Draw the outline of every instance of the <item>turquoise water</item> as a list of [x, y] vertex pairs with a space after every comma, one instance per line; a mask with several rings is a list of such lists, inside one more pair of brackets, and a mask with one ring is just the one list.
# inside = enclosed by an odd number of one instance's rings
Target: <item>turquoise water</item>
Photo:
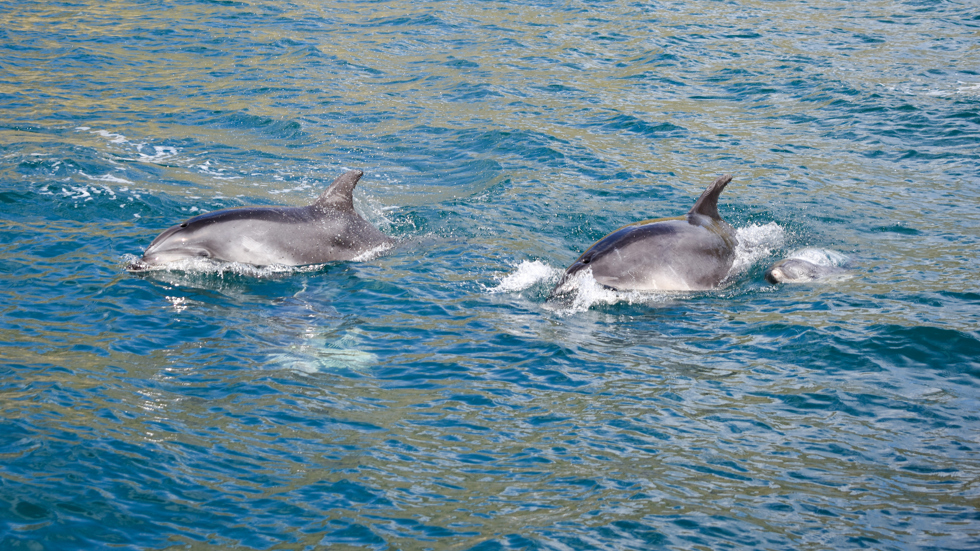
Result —
[[[980, 547], [980, 146], [980, 13], [971, 2], [374, 2], [81, 1], [0, 3], [0, 549], [45, 549], [975, 549]], [[355, 195], [358, 212], [401, 243], [376, 259], [290, 270], [235, 265], [131, 274], [124, 269], [166, 227], [200, 212], [243, 205], [305, 205], [346, 168], [366, 171]], [[557, 307], [545, 301], [560, 272], [597, 239], [630, 221], [683, 214], [710, 180], [727, 171], [735, 175], [719, 207], [744, 244], [728, 284], [718, 291], [662, 296], [583, 291], [573, 304]], [[773, 288], [761, 277], [768, 264], [807, 247], [848, 258], [850, 278]]]

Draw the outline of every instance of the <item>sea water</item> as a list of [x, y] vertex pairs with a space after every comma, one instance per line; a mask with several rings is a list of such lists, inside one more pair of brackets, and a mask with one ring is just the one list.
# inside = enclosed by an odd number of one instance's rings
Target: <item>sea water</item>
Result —
[[[975, 549], [980, 547], [980, 261], [980, 16], [973, 2], [327, 2], [326, 1], [0, 2], [0, 549]], [[299, 268], [209, 264], [132, 274], [124, 269], [163, 229], [202, 212], [245, 205], [306, 205], [347, 168], [365, 171], [355, 194], [356, 210], [399, 244], [363, 261]], [[736, 265], [723, 287], [706, 293], [622, 294], [587, 284], [570, 306], [545, 300], [563, 270], [598, 238], [632, 221], [685, 214], [701, 191], [723, 172], [735, 175], [718, 208], [740, 237]], [[761, 277], [767, 265], [807, 248], [846, 258], [851, 278], [805, 285], [770, 286]]]

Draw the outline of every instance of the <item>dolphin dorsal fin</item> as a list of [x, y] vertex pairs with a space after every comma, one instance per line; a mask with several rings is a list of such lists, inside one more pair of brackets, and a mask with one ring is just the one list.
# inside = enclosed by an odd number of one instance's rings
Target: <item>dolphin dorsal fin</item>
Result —
[[363, 172], [358, 170], [350, 170], [337, 178], [320, 196], [312, 205], [320, 210], [338, 209], [343, 210], [353, 210], [353, 202], [352, 193]]
[[717, 220], [721, 220], [717, 207], [718, 198], [727, 185], [732, 179], [732, 175], [726, 174], [716, 179], [700, 196], [688, 214], [701, 214]]

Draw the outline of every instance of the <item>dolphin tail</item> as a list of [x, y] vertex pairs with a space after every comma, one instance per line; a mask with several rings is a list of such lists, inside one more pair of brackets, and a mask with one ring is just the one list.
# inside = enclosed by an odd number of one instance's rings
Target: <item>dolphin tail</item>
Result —
[[717, 209], [717, 202], [721, 193], [732, 179], [732, 175], [726, 174], [716, 179], [700, 196], [688, 214], [701, 214], [717, 220], [722, 220]]
[[351, 170], [338, 177], [320, 196], [314, 203], [313, 206], [320, 210], [334, 209], [347, 210], [353, 210], [353, 202], [352, 193], [357, 183], [363, 174], [361, 170]]

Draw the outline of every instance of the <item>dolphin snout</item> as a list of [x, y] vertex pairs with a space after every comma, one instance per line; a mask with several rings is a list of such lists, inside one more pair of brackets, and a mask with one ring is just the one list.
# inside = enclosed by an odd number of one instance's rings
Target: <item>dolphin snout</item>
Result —
[[139, 272], [148, 271], [152, 266], [141, 259], [140, 260], [136, 260], [127, 264], [125, 269], [130, 272]]
[[786, 279], [786, 277], [782, 270], [779, 266], [772, 266], [765, 272], [764, 277], [766, 281], [772, 284], [777, 284]]
[[138, 263], [143, 266], [149, 267], [167, 264], [183, 260], [212, 258], [212, 253], [205, 248], [193, 246], [188, 246], [182, 243], [171, 243], [166, 242], [154, 245], [152, 244], [144, 253], [141, 259]]
[[560, 300], [566, 298], [577, 289], [576, 278], [577, 274], [589, 268], [589, 264], [581, 261], [575, 261], [566, 271], [549, 295], [548, 300]]

